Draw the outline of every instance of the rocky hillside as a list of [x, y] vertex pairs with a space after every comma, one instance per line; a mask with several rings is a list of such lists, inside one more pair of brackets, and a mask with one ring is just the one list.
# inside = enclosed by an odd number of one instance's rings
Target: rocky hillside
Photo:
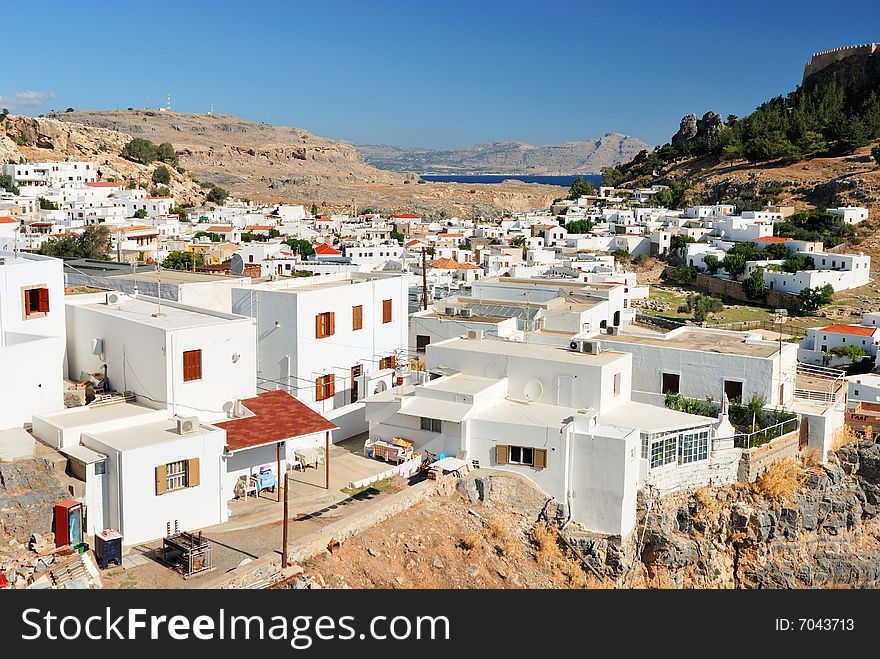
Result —
[[[35, 161], [47, 161], [71, 159], [95, 160], [97, 164], [99, 175], [103, 180], [116, 180], [123, 183], [134, 182], [145, 188], [153, 187], [151, 180], [152, 171], [163, 163], [157, 163], [148, 166], [131, 162], [121, 157], [120, 153], [125, 144], [131, 139], [129, 135], [108, 129], [90, 127], [49, 118], [38, 118], [8, 115], [4, 120], [0, 120], [0, 161], [18, 161], [23, 158]], [[180, 202], [200, 203], [204, 200], [205, 192], [187, 176], [168, 166], [171, 180], [167, 187]]]
[[503, 174], [560, 175], [598, 173], [602, 167], [614, 166], [630, 160], [640, 151], [651, 148], [639, 139], [617, 133], [609, 133], [601, 137], [591, 140], [539, 146], [518, 142], [499, 142], [448, 150], [397, 147], [385, 145], [357, 145], [357, 149], [366, 162], [378, 168], [400, 172], [415, 172], [421, 174]]
[[[363, 162], [352, 145], [315, 136], [298, 128], [273, 126], [224, 115], [169, 113], [150, 110], [84, 111], [54, 114], [45, 119], [15, 118], [33, 124], [35, 133], [64, 134], [53, 142], [52, 153], [109, 160], [116, 167], [120, 148], [132, 137], [140, 137], [156, 143], [170, 142], [180, 154], [180, 164], [194, 179], [219, 185], [237, 196], [270, 203], [278, 202], [316, 204], [324, 212], [369, 208], [385, 212], [413, 211], [428, 215], [491, 215], [506, 210], [523, 210], [547, 205], [563, 193], [559, 187], [526, 185], [516, 183], [487, 186], [465, 186], [418, 183], [415, 177], [377, 169]], [[10, 131], [9, 151], [0, 154], [4, 158], [49, 153], [15, 145], [17, 126]], [[40, 149], [41, 140], [34, 140], [34, 148]]]

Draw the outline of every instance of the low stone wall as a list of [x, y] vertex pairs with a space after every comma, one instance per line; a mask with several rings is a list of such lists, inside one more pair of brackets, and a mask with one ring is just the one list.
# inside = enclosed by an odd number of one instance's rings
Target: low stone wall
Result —
[[[427, 480], [394, 494], [380, 497], [366, 505], [359, 511], [292, 542], [288, 545], [288, 560], [292, 562], [301, 562], [326, 550], [331, 540], [341, 542], [415, 505], [433, 493], [439, 484], [452, 477], [445, 477], [439, 481]], [[274, 552], [226, 573], [221, 579], [201, 586], [205, 588], [249, 588], [258, 585], [268, 585], [293, 573], [297, 568], [281, 569], [280, 557]]]
[[[695, 288], [712, 295], [722, 296], [749, 303], [757, 302], [748, 298], [740, 282], [702, 274], [697, 274], [693, 284]], [[793, 311], [800, 311], [800, 298], [794, 294], [776, 290], [768, 290], [766, 299], [762, 303], [774, 308], [783, 308]]]
[[760, 447], [748, 449], [743, 449], [738, 470], [738, 481], [743, 482], [752, 482], [775, 461], [785, 458], [797, 458], [799, 448], [799, 430], [779, 437]]

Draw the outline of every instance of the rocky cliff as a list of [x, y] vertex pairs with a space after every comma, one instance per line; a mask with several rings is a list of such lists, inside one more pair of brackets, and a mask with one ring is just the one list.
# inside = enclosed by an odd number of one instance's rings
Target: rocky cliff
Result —
[[759, 495], [747, 484], [668, 496], [656, 503], [641, 502], [640, 524], [626, 543], [574, 533], [571, 538], [592, 564], [623, 586], [725, 588], [880, 587], [880, 445], [863, 442], [842, 447], [828, 466], [807, 468], [799, 491], [782, 500]]
[[629, 161], [640, 151], [651, 147], [636, 138], [616, 133], [609, 133], [596, 139], [540, 146], [517, 142], [499, 142], [448, 150], [397, 147], [385, 145], [360, 145], [356, 147], [367, 163], [379, 168], [401, 172], [415, 172], [421, 174], [492, 174], [563, 175], [589, 173], [598, 173], [602, 167], [613, 166]]

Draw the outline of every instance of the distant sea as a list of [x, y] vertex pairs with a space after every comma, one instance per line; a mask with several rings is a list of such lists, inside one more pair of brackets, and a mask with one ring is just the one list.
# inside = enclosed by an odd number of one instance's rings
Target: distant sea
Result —
[[434, 182], [445, 182], [491, 184], [500, 183], [505, 180], [515, 180], [527, 183], [535, 183], [547, 185], [555, 185], [565, 187], [570, 187], [574, 180], [581, 176], [589, 181], [598, 188], [601, 184], [603, 176], [594, 174], [558, 176], [539, 176], [510, 174], [508, 175], [420, 175], [423, 180]]

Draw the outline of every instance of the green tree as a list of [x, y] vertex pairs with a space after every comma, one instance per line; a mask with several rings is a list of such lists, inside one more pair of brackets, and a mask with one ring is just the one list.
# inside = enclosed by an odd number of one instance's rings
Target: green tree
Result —
[[567, 199], [572, 200], [576, 200], [582, 196], [593, 195], [596, 191], [594, 185], [586, 179], [582, 177], [577, 177], [570, 187], [569, 194]]
[[218, 234], [213, 232], [203, 231], [197, 231], [193, 237], [197, 240], [203, 237], [207, 238], [212, 242], [222, 242], [223, 238]]
[[799, 297], [802, 309], [806, 311], [814, 311], [825, 305], [830, 304], [833, 300], [834, 289], [830, 284], [826, 284], [824, 287], [806, 288], [800, 290]]
[[215, 204], [222, 205], [229, 195], [229, 192], [224, 189], [214, 185], [209, 191], [206, 197], [207, 201]]
[[763, 268], [757, 267], [743, 282], [743, 288], [746, 294], [749, 299], [764, 299], [767, 295], [767, 289], [763, 275]]
[[149, 164], [156, 160], [158, 154], [156, 145], [148, 140], [141, 138], [134, 138], [123, 147], [121, 154], [127, 160], [143, 164]]
[[314, 249], [312, 245], [309, 241], [292, 238], [284, 240], [284, 244], [288, 245], [293, 251], [300, 254], [304, 259], [314, 253]]
[[197, 253], [181, 251], [174, 251], [169, 253], [165, 260], [161, 264], [163, 268], [177, 270], [192, 270], [196, 267], [205, 266], [205, 257], [201, 252]]
[[715, 275], [721, 267], [721, 261], [715, 256], [710, 254], [703, 257], [703, 260], [707, 270], [710, 274]]
[[38, 202], [41, 210], [56, 210], [57, 206], [56, 204], [43, 197], [38, 197]]
[[319, 209], [315, 203], [314, 202], [311, 206], [310, 212], [313, 217], [318, 217], [319, 213]]
[[152, 181], [156, 184], [166, 185], [170, 183], [171, 178], [168, 168], [163, 165], [156, 168], [153, 172], [152, 177]]
[[11, 175], [0, 174], [0, 188], [6, 191], [16, 195], [20, 194], [20, 190], [14, 183]]
[[863, 359], [867, 354], [861, 346], [851, 345], [845, 346], [835, 346], [829, 351], [835, 356], [841, 358], [847, 358], [850, 362], [854, 363]]
[[728, 252], [722, 260], [722, 267], [730, 274], [732, 278], [736, 279], [745, 272], [746, 264], [746, 257], [741, 254]]
[[41, 246], [40, 253], [44, 255], [60, 258], [81, 258], [107, 260], [110, 247], [110, 230], [105, 225], [92, 225], [87, 227], [77, 236], [66, 236], [54, 239], [50, 239]]
[[668, 189], [664, 189], [655, 194], [652, 200], [652, 205], [664, 208], [673, 208], [675, 204], [674, 194], [672, 190]]
[[565, 224], [565, 227], [569, 234], [585, 234], [590, 232], [593, 227], [593, 222], [588, 219], [584, 219], [580, 220], [574, 220]]
[[782, 265], [783, 272], [793, 273], [807, 269], [807, 262], [803, 255], [799, 253], [791, 253], [785, 260]]
[[176, 167], [179, 163], [179, 157], [173, 147], [170, 143], [160, 143], [156, 149], [156, 159]]
[[620, 169], [616, 167], [602, 167], [600, 171], [603, 178], [601, 185], [608, 187], [615, 187], [623, 181], [624, 176]]
[[681, 234], [676, 234], [671, 237], [670, 244], [670, 249], [673, 251], [681, 249], [685, 247], [685, 245], [697, 242], [693, 237]]
[[134, 212], [133, 217], [138, 219], [142, 219], [146, 218], [148, 214], [146, 210], [144, 209], [138, 209]]
[[667, 268], [666, 273], [666, 278], [668, 282], [674, 285], [686, 285], [692, 283], [696, 276], [696, 271], [694, 267], [686, 265], [682, 265], [680, 266]]
[[704, 322], [709, 314], [723, 311], [724, 307], [722, 301], [718, 298], [706, 295], [697, 295], [693, 305], [693, 318], [695, 322]]

